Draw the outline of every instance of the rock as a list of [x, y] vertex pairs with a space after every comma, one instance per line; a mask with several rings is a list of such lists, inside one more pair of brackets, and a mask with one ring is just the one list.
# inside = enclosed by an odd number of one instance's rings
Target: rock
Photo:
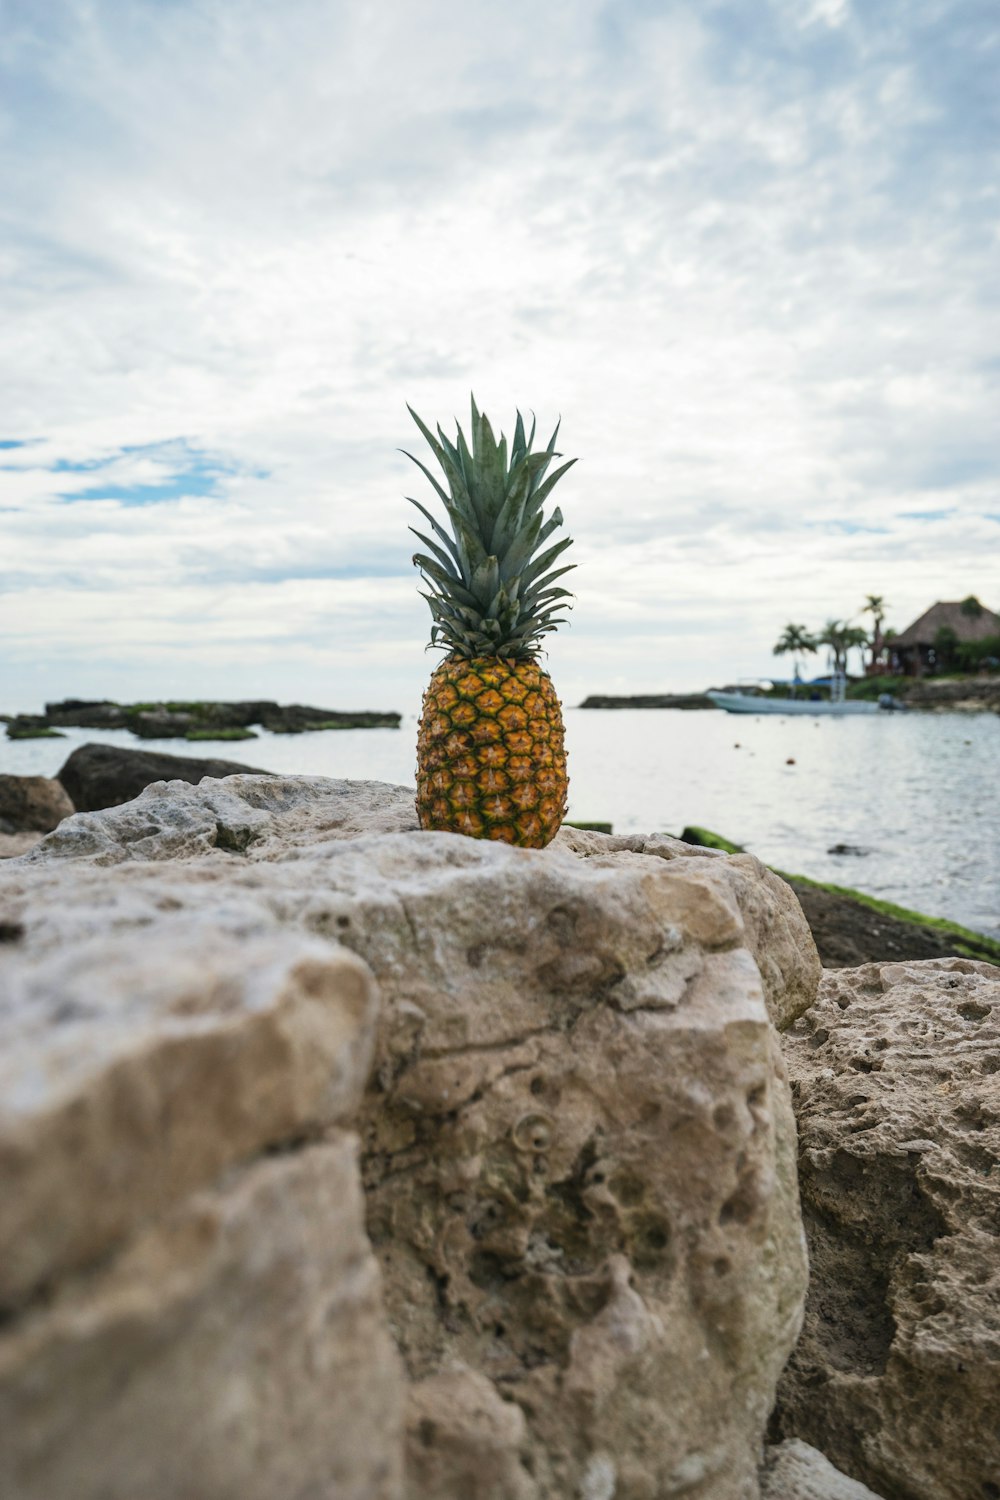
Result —
[[55, 828], [62, 819], [75, 811], [74, 805], [59, 780], [40, 776], [21, 776], [0, 774], [0, 834], [12, 834], [28, 832], [48, 832]]
[[12, 740], [22, 740], [44, 738], [65, 738], [61, 731], [51, 728], [42, 720], [36, 717], [19, 715], [6, 721], [6, 736]]
[[872, 962], [893, 962], [967, 956], [1000, 964], [1000, 943], [968, 930], [943, 928], [917, 914], [893, 915], [890, 910], [869, 903], [860, 893], [823, 887], [793, 876], [788, 879], [801, 905], [825, 969], [854, 968]]
[[871, 851], [863, 847], [841, 842], [834, 845], [827, 849], [827, 853], [831, 855], [843, 856], [867, 857]]
[[20, 833], [7, 835], [0, 833], [0, 859], [16, 858], [34, 848], [43, 838], [42, 833]]
[[512, 1399], [504, 1400], [491, 1380], [458, 1362], [452, 1368], [411, 1385], [408, 1397], [406, 1431], [406, 1474], [409, 1500], [425, 1495], [428, 1500], [454, 1496], [467, 1500], [534, 1500], [539, 1491], [521, 1461], [521, 1451], [526, 1442], [527, 1426], [521, 1407]]
[[365, 1235], [354, 1137], [338, 1131], [329, 1141], [237, 1166], [213, 1188], [193, 1194], [86, 1277], [72, 1278], [4, 1329], [0, 1344], [0, 1493], [18, 1500], [235, 1500], [402, 1500], [401, 1453], [402, 1379], [382, 1306], [380, 1278]]
[[[819, 956], [797, 897], [788, 884], [752, 855], [743, 852], [728, 855], [661, 834], [608, 836], [577, 831], [564, 824], [554, 843], [559, 847], [568, 848], [587, 859], [611, 858], [612, 863], [625, 856], [639, 854], [669, 861], [680, 860], [686, 878], [712, 887], [733, 910], [733, 941], [745, 942], [760, 970], [771, 1018], [778, 1030], [783, 1030], [813, 1002], [821, 972]], [[691, 866], [694, 857], [702, 862]]]
[[712, 700], [704, 693], [689, 693], [687, 694], [672, 694], [625, 696], [589, 695], [579, 706], [584, 709], [673, 709], [696, 710], [717, 708]]
[[400, 1364], [386, 1322], [379, 1272], [365, 1233], [355, 1135], [331, 1128], [357, 1114], [373, 1054], [378, 1005], [370, 973], [355, 956], [327, 941], [271, 925], [268, 932], [229, 926], [195, 902], [188, 911], [153, 889], [115, 906], [122, 893], [78, 879], [76, 921], [51, 908], [46, 924], [8, 920], [6, 870], [0, 881], [0, 1205], [0, 1493], [24, 1500], [115, 1500], [342, 1495], [357, 1500], [401, 1500], [403, 1391]]
[[761, 1500], [882, 1500], [866, 1486], [842, 1474], [816, 1449], [797, 1439], [792, 1439], [768, 1449], [761, 1475]]
[[0, 1310], [17, 1304], [46, 1282], [94, 1260], [187, 1194], [213, 1181], [228, 1165], [357, 1113], [374, 1043], [376, 1000], [367, 970], [350, 954], [292, 933], [216, 932], [212, 915], [165, 906], [118, 911], [108, 920], [66, 924], [53, 912], [50, 929], [0, 946], [0, 1180]]
[[132, 733], [143, 739], [186, 738], [189, 731], [197, 725], [198, 721], [193, 714], [186, 712], [176, 712], [161, 708], [131, 712], [128, 716], [128, 726]]
[[45, 703], [45, 721], [52, 725], [112, 729], [127, 727], [127, 710], [118, 704], [107, 700], [87, 700], [67, 699], [60, 702]]
[[365, 711], [338, 711], [301, 705], [274, 705], [268, 705], [260, 720], [263, 728], [276, 733], [299, 733], [311, 730], [320, 730], [381, 727], [398, 728], [402, 717], [398, 712]]
[[156, 781], [179, 780], [196, 784], [206, 777], [223, 777], [242, 772], [267, 775], [264, 771], [219, 759], [207, 759], [128, 749], [124, 747], [100, 744], [85, 744], [72, 752], [59, 772], [58, 779], [79, 811], [95, 811], [129, 802]]
[[[751, 944], [772, 942], [770, 991], [777, 1014], [808, 989], [815, 959], [797, 903], [777, 892], [752, 856], [730, 859], [657, 838], [635, 844], [576, 830], [537, 852], [415, 830], [412, 790], [305, 778], [240, 777], [151, 787], [131, 805], [70, 818], [27, 858], [0, 870], [10, 956], [46, 978], [46, 992], [98, 1004], [105, 966], [120, 997], [158, 976], [169, 989], [185, 961], [203, 970], [202, 952], [241, 955], [222, 994], [262, 971], [251, 944], [343, 942], [374, 972], [384, 1004], [370, 1085], [354, 1117], [361, 1136], [369, 1231], [383, 1273], [385, 1308], [408, 1371], [408, 1500], [465, 1500], [478, 1493], [519, 1500], [682, 1495], [738, 1500], [755, 1495], [758, 1449], [775, 1384], [800, 1323], [805, 1277], [789, 1094]], [[83, 1250], [65, 1231], [44, 1249], [54, 1265], [95, 1264], [97, 1233]], [[38, 1214], [31, 1265], [20, 1262], [19, 1288], [40, 1283], [47, 1215]], [[152, 1233], [206, 1191], [184, 1180], [153, 1220]], [[233, 1374], [215, 1369], [211, 1412], [234, 1401]], [[52, 1394], [65, 1349], [31, 1379]], [[236, 1118], [249, 1118], [232, 1083], [220, 1078], [209, 1098], [236, 1098]], [[136, 1494], [145, 1492], [126, 1441], [123, 1472]], [[227, 1301], [217, 1316], [228, 1340], [235, 1312]], [[305, 1154], [291, 1139], [280, 1159], [291, 1166]], [[218, 1440], [193, 1420], [201, 1453]], [[87, 1061], [68, 1036], [66, 1056], [75, 1068]], [[31, 1307], [8, 1323], [8, 1339], [23, 1329]], [[148, 1120], [173, 1119], [153, 1097]], [[331, 1416], [330, 1449], [347, 1440]], [[300, 1339], [317, 1323], [297, 1312]], [[310, 1098], [288, 1081], [286, 1099]], [[104, 1415], [99, 1391], [87, 1411]]]
[[992, 1494], [1000, 1471], [1000, 1436], [995, 1421], [1000, 1361], [1000, 1260], [1000, 974], [989, 965], [960, 958], [922, 963], [876, 964], [825, 975], [817, 1002], [784, 1038], [798, 1114], [801, 1191], [813, 1272], [803, 1336], [780, 1385], [776, 1432], [819, 1445], [837, 1466], [880, 1493], [923, 1500], [963, 1500]]

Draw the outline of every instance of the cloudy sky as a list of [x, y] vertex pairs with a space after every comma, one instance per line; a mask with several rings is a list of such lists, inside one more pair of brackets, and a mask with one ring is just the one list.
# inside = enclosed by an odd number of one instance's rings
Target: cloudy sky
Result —
[[770, 648], [786, 622], [856, 616], [868, 591], [886, 595], [899, 629], [934, 600], [975, 593], [1000, 608], [1000, 16], [995, 0], [508, 0], [503, 8], [480, 0], [0, 0], [0, 709], [31, 709], [53, 695], [280, 697], [336, 707], [410, 707], [432, 665], [403, 497], [430, 489], [397, 449], [421, 446], [405, 405], [448, 425], [467, 418], [469, 391], [508, 433], [518, 405], [548, 429], [561, 414], [563, 452], [581, 459], [556, 491], [575, 544], [573, 624], [551, 646], [548, 664], [562, 696], [693, 687], [774, 669]]

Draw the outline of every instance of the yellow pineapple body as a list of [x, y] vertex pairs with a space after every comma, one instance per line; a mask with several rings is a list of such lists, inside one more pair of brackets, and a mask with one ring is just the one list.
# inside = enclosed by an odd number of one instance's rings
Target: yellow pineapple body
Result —
[[437, 667], [425, 692], [418, 734], [417, 807], [421, 828], [507, 842], [521, 847], [542, 848], [553, 839], [565, 816], [568, 785], [563, 724], [559, 701], [548, 674], [533, 659], [511, 660], [492, 657], [460, 658], [452, 654]]

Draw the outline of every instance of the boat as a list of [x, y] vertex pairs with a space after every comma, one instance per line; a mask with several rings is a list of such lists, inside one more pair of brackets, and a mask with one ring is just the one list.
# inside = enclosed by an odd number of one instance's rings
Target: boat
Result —
[[738, 688], [733, 691], [709, 690], [706, 696], [718, 707], [729, 713], [789, 716], [795, 715], [832, 716], [887, 713], [903, 711], [905, 706], [888, 694], [881, 695], [878, 700], [846, 699], [846, 680], [842, 674], [834, 674], [829, 680], [830, 698], [777, 698], [765, 695], [757, 684], [746, 689]]

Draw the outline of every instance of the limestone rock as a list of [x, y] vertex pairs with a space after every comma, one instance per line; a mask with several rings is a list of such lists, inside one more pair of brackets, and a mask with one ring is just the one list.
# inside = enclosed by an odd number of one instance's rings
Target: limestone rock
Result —
[[[783, 904], [750, 857], [736, 861], [652, 839], [640, 848], [560, 839], [546, 851], [529, 851], [416, 830], [411, 791], [374, 784], [246, 776], [152, 787], [130, 805], [71, 818], [29, 856], [0, 870], [0, 900], [10, 934], [6, 963], [83, 1003], [107, 971], [120, 1004], [159, 971], [170, 989], [189, 954], [200, 973], [217, 950], [230, 994], [262, 969], [252, 944], [344, 944], [369, 966], [383, 995], [373, 1074], [358, 1114], [371, 1237], [382, 1269], [387, 1312], [410, 1379], [408, 1500], [466, 1500], [487, 1477], [504, 1500], [628, 1500], [675, 1495], [694, 1500], [754, 1500], [759, 1445], [776, 1381], [800, 1324], [805, 1275], [788, 1086], [769, 1017], [804, 1003], [816, 959], [796, 903]], [[105, 1239], [151, 1233], [211, 1186], [185, 1179], [137, 1225], [103, 1230]], [[66, 1236], [46, 1252], [55, 1266], [91, 1265], [96, 1248]], [[233, 1132], [243, 1143], [229, 1170], [251, 1161], [264, 1142]], [[129, 1048], [127, 1077], [145, 1080], [144, 1049]], [[156, 1105], [148, 1113], [150, 1142], [171, 1114]], [[18, 1285], [36, 1285], [45, 1257], [37, 1253]], [[221, 1004], [203, 1000], [210, 1040]], [[770, 977], [766, 997], [754, 947]]]
[[112, 893], [95, 889], [88, 911], [90, 926], [64, 930], [65, 941], [34, 947], [13, 924], [0, 953], [0, 1307], [10, 1307], [69, 1270], [88, 1263], [231, 1165], [356, 1112], [371, 1062], [378, 1002], [368, 973], [353, 955], [289, 932], [257, 936], [216, 932], [211, 912], [170, 911], [170, 898], [161, 893], [144, 913], [119, 910], [120, 931], [101, 914]]
[[[243, 854], [255, 862], [321, 857], [323, 847], [364, 834], [415, 831], [418, 827], [412, 790], [380, 783], [313, 778], [244, 775], [219, 782], [209, 777], [195, 789], [174, 782], [149, 786], [135, 801], [96, 817], [77, 817], [65, 823], [32, 855], [32, 861], [85, 857], [97, 863], [174, 860], [218, 851]], [[819, 959], [805, 919], [792, 890], [751, 855], [730, 856], [690, 846], [665, 835], [618, 837], [564, 828], [544, 856], [554, 863], [558, 854], [569, 854], [595, 868], [616, 871], [632, 864], [637, 870], [654, 860], [676, 876], [676, 902], [684, 891], [694, 922], [703, 901], [708, 912], [729, 911], [722, 943], [746, 945], [760, 968], [771, 1018], [781, 1030], [814, 999], [820, 973]], [[472, 849], [479, 841], [461, 841]]]
[[170, 755], [166, 753], [136, 750], [117, 745], [88, 743], [73, 750], [57, 775], [78, 811], [96, 811], [131, 801], [152, 783], [171, 780], [198, 783], [206, 777], [220, 778], [240, 773], [267, 774], [254, 768], [225, 760]]
[[925, 1500], [962, 1500], [994, 1494], [1000, 1472], [1000, 1435], [996, 1423], [1000, 1362], [1000, 975], [994, 966], [958, 958], [919, 963], [877, 964], [825, 974], [818, 1001], [784, 1038], [798, 1116], [803, 1213], [810, 1245], [812, 1273], [805, 1330], [780, 1387], [777, 1430], [819, 1445], [836, 1465], [882, 1494]]
[[866, 1486], [842, 1474], [817, 1450], [797, 1439], [790, 1439], [768, 1450], [761, 1476], [761, 1500], [882, 1500]]
[[0, 774], [0, 834], [9, 835], [30, 832], [46, 833], [55, 828], [64, 818], [73, 814], [76, 808], [58, 779], [39, 776], [21, 776]]
[[0, 1340], [0, 1493], [16, 1500], [312, 1500], [401, 1500], [402, 1388], [400, 1365], [385, 1323], [378, 1272], [365, 1235], [354, 1138], [340, 1132], [326, 1143], [260, 1160], [231, 1174], [215, 1189], [196, 1193], [145, 1230], [120, 1254], [86, 1278], [72, 1278], [6, 1328]]
[[[593, 861], [638, 854], [669, 861], [684, 860], [685, 880], [692, 879], [728, 893], [730, 904], [735, 904], [739, 940], [747, 945], [760, 969], [772, 1021], [782, 1031], [814, 1001], [821, 972], [819, 955], [796, 896], [787, 883], [750, 854], [728, 855], [715, 850], [691, 845], [664, 834], [612, 836], [563, 827], [555, 843]], [[697, 867], [688, 862], [699, 857], [702, 861]]]
[[536, 1500], [538, 1489], [521, 1460], [521, 1450], [526, 1448], [527, 1425], [522, 1410], [513, 1399], [504, 1400], [491, 1380], [458, 1362], [451, 1368], [418, 1382], [410, 1387], [407, 1408], [406, 1465], [408, 1495], [473, 1500]]

